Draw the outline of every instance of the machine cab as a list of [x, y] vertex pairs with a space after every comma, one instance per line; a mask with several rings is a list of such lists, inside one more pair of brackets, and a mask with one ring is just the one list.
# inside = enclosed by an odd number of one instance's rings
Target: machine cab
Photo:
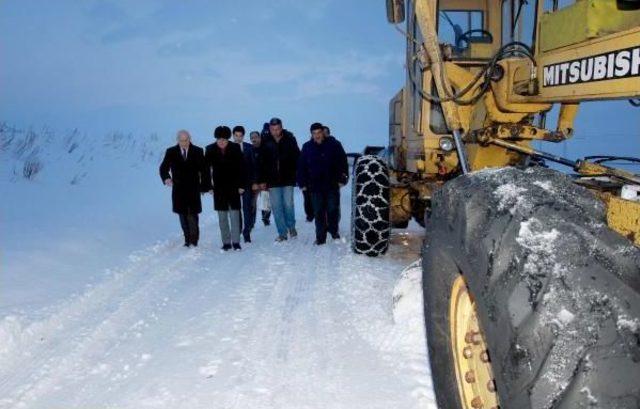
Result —
[[485, 0], [464, 1], [442, 0], [439, 4], [439, 10], [435, 11], [437, 15], [438, 35], [441, 43], [445, 44], [449, 59], [488, 59], [492, 57], [500, 40], [499, 33], [499, 16], [496, 16], [496, 8], [491, 4], [496, 2]]

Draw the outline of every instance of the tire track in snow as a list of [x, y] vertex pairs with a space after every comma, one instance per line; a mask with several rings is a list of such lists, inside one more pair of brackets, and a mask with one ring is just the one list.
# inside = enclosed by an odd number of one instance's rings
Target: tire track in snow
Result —
[[[131, 327], [130, 322], [140, 319], [137, 314], [143, 304], [155, 301], [150, 295], [160, 293], [163, 288], [184, 277], [184, 270], [175, 267], [193, 257], [194, 253], [182, 253], [165, 267], [158, 267], [167, 262], [170, 256], [166, 256], [152, 263], [149, 257], [134, 258], [133, 266], [126, 270], [139, 274], [117, 274], [114, 278], [67, 305], [60, 312], [49, 319], [49, 325], [31, 333], [31, 341], [40, 331], [42, 340], [36, 353], [27, 355], [25, 359], [18, 359], [11, 365], [2, 366], [6, 374], [0, 382], [0, 391], [14, 401], [35, 401], [38, 394], [46, 393], [61, 377], [82, 369], [83, 359], [86, 354], [95, 353], [95, 349], [105, 352], [108, 358], [108, 350], [126, 341], [127, 329]], [[89, 315], [93, 317], [95, 327], [85, 327], [86, 322], [79, 319]], [[45, 333], [51, 329], [53, 322], [56, 326], [51, 341], [44, 340]], [[143, 275], [148, 277], [141, 284], [136, 280]], [[43, 371], [35, 369], [44, 363]], [[63, 338], [72, 338], [65, 344]], [[157, 249], [151, 249], [151, 254], [155, 253]], [[175, 252], [171, 252], [171, 256], [176, 256]], [[68, 312], [75, 311], [74, 315]]]
[[[10, 351], [31, 354], [0, 357], [12, 366], [0, 365], [0, 396], [11, 396], [12, 402], [0, 404], [0, 408], [17, 408], [20, 398], [31, 408], [50, 408], [53, 404], [67, 408], [103, 407], [108, 408], [247, 408], [359, 408], [420, 407], [420, 398], [415, 391], [420, 385], [421, 356], [413, 344], [399, 344], [392, 319], [391, 291], [398, 275], [415, 248], [405, 251], [400, 242], [387, 257], [375, 260], [351, 254], [347, 242], [330, 243], [322, 247], [312, 247], [313, 227], [308, 224], [299, 227], [300, 237], [283, 244], [272, 244], [272, 229], [257, 228], [253, 243], [240, 253], [222, 254], [214, 248], [214, 238], [206, 236], [198, 250], [175, 249], [175, 242], [140, 252], [126, 269], [61, 307], [57, 312], [22, 335]], [[44, 363], [50, 367], [42, 373], [37, 371]], [[35, 342], [45, 333], [45, 342]], [[217, 226], [204, 224], [209, 231]]]

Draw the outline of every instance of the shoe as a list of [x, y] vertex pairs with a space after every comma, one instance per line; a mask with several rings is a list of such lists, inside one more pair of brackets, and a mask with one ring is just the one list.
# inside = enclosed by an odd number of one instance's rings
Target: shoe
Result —
[[230, 244], [224, 244], [221, 249], [224, 251], [228, 251], [232, 249], [232, 245]]
[[243, 236], [244, 242], [247, 243], [251, 243], [251, 239], [250, 234], [246, 234], [244, 235]]
[[269, 226], [270, 224], [270, 220], [266, 219], [263, 219], [263, 223], [265, 226]]
[[322, 245], [326, 244], [326, 241], [322, 240], [315, 240], [314, 243], [314, 245]]
[[297, 232], [295, 228], [291, 228], [293, 229], [289, 229], [289, 235], [292, 239], [293, 238], [297, 237]]
[[307, 216], [306, 219], [307, 222], [313, 222], [314, 218], [313, 216]]
[[341, 239], [341, 237], [339, 233], [334, 233], [336, 234], [331, 233], [331, 235], [332, 239], [337, 240]]
[[185, 247], [189, 247], [190, 245], [190, 243], [185, 242], [183, 246]]
[[279, 236], [274, 240], [277, 242], [282, 242], [287, 240], [287, 237], [285, 236]]
[[241, 246], [240, 243], [233, 243], [232, 246], [234, 251], [237, 250], [241, 250]]

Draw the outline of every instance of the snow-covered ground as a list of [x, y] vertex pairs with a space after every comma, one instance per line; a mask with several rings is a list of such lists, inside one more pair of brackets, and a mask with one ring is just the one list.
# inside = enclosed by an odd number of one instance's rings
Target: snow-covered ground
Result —
[[[352, 408], [435, 408], [423, 331], [419, 265], [401, 272], [418, 257], [422, 234], [419, 229], [394, 233], [390, 254], [377, 260], [352, 254], [347, 239], [314, 248], [312, 224], [299, 223], [299, 238], [282, 244], [274, 244], [274, 227], [257, 226], [253, 242], [238, 253], [220, 253], [217, 222], [207, 195], [201, 220], [202, 239], [199, 249], [183, 249], [176, 216], [170, 213], [170, 192], [160, 184], [154, 148], [161, 154], [163, 145], [132, 144], [125, 136], [116, 147], [87, 139], [72, 151], [55, 136], [32, 143], [35, 153], [18, 155], [16, 140], [2, 145], [3, 165], [0, 181], [2, 196], [0, 242], [2, 250], [0, 277], [0, 408]], [[30, 181], [23, 177], [25, 158], [35, 156], [44, 166]], [[343, 234], [347, 236], [349, 191], [343, 191]]]

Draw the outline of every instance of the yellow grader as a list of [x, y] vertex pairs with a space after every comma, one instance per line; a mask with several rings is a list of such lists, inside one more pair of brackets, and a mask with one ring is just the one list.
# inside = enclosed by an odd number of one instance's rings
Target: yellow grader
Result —
[[[404, 228], [412, 218], [427, 228], [422, 255], [425, 324], [429, 355], [438, 407], [445, 409], [640, 408], [640, 175], [611, 165], [621, 161], [640, 163], [635, 157], [592, 156], [573, 161], [544, 151], [544, 142], [557, 143], [572, 137], [581, 102], [620, 99], [629, 101], [629, 109], [640, 105], [640, 0], [386, 0], [387, 17], [406, 38], [406, 84], [390, 101], [389, 146], [376, 154], [363, 154], [354, 165], [352, 208], [352, 247], [355, 252], [375, 257], [388, 251], [391, 228]], [[637, 122], [629, 124], [630, 138], [640, 138], [640, 109]], [[549, 164], [568, 166], [570, 173], [549, 169]]]

